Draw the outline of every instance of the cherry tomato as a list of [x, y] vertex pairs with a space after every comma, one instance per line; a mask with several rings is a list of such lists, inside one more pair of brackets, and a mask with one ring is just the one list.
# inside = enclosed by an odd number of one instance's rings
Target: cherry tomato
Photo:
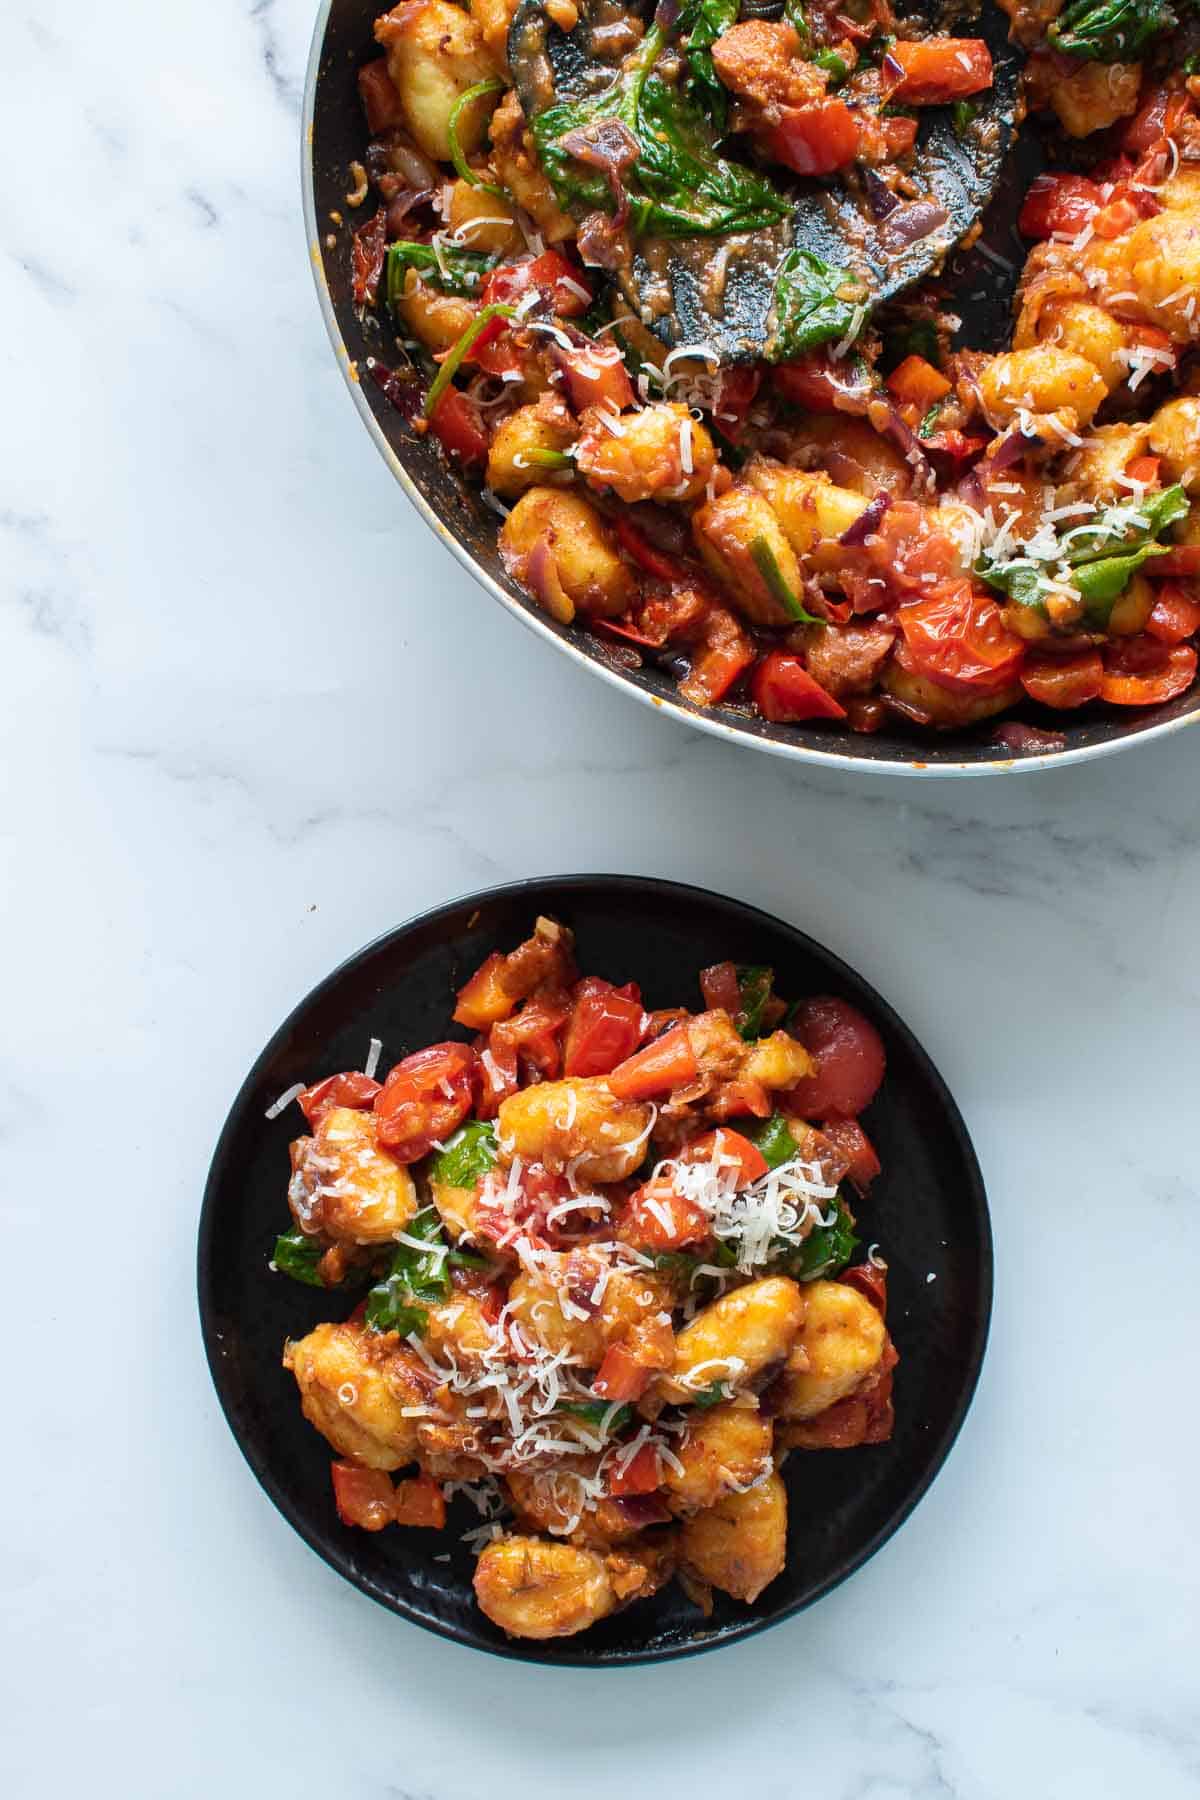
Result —
[[1103, 678], [1103, 664], [1099, 651], [1087, 650], [1072, 656], [1030, 660], [1020, 670], [1020, 680], [1027, 694], [1036, 702], [1058, 710], [1067, 710], [1083, 705], [1099, 697]]
[[451, 386], [443, 393], [429, 420], [430, 428], [450, 455], [468, 464], [487, 460], [488, 439], [478, 408], [463, 392]]
[[1159, 586], [1155, 605], [1146, 623], [1146, 631], [1165, 644], [1178, 644], [1193, 636], [1200, 627], [1200, 602], [1193, 592], [1176, 582], [1164, 582]]
[[1017, 676], [1025, 657], [1025, 643], [1007, 628], [996, 603], [976, 590], [968, 578], [943, 582], [925, 599], [903, 605], [896, 614], [914, 671], [951, 690], [993, 694], [1010, 684]]
[[340, 1107], [364, 1110], [371, 1108], [381, 1088], [381, 1084], [359, 1071], [348, 1071], [331, 1076], [303, 1091], [297, 1099], [310, 1125], [316, 1126], [328, 1111]]
[[730, 960], [709, 967], [701, 971], [699, 980], [706, 1007], [710, 1009], [722, 1009], [735, 1018], [742, 1006], [741, 992], [735, 964]]
[[608, 1088], [620, 1099], [642, 1099], [665, 1093], [695, 1078], [698, 1072], [698, 1063], [685, 1025], [680, 1023], [621, 1063], [608, 1077]]
[[798, 1114], [819, 1120], [857, 1117], [872, 1100], [883, 1078], [887, 1059], [881, 1036], [872, 1023], [854, 1006], [838, 997], [824, 996], [807, 1000], [798, 1007], [790, 1029], [816, 1059], [816, 1073], [803, 1079], [791, 1091], [791, 1100]]
[[463, 1121], [472, 1108], [475, 1054], [470, 1046], [456, 1042], [444, 1042], [416, 1052], [393, 1067], [374, 1103], [379, 1141], [401, 1161], [409, 1164], [427, 1155], [435, 1142], [444, 1141]]
[[886, 1317], [887, 1299], [887, 1270], [868, 1263], [844, 1270], [837, 1279], [843, 1285], [849, 1286], [861, 1293]]
[[550, 250], [536, 257], [498, 267], [488, 275], [481, 293], [481, 304], [516, 304], [532, 289], [536, 290], [545, 306], [558, 317], [567, 318], [582, 316], [591, 304], [592, 297], [583, 280], [581, 271], [556, 251]]
[[736, 1187], [739, 1191], [767, 1173], [768, 1165], [759, 1148], [740, 1133], [726, 1127], [720, 1127], [690, 1142], [678, 1155], [679, 1163], [697, 1163], [711, 1161], [715, 1153], [720, 1156], [722, 1168], [733, 1170]]
[[661, 1485], [662, 1477], [659, 1453], [655, 1446], [647, 1443], [643, 1445], [623, 1467], [611, 1466], [608, 1477], [609, 1493], [614, 1496], [642, 1495], [655, 1492]]
[[713, 415], [713, 422], [724, 437], [731, 442], [737, 443], [745, 426], [747, 416], [759, 389], [763, 372], [758, 366], [730, 366], [721, 369]]
[[[1197, 653], [1191, 646], [1182, 643], [1170, 646], [1143, 637], [1129, 639], [1109, 647], [1105, 657], [1106, 669], [1101, 688], [1101, 698], [1111, 704], [1127, 706], [1157, 705], [1177, 697], [1188, 689], [1196, 675]], [[1153, 644], [1159, 658], [1152, 660], [1146, 648], [1147, 644]]]
[[566, 1077], [606, 1075], [633, 1054], [640, 1041], [643, 1016], [640, 1000], [597, 978], [587, 978], [578, 985], [566, 1035], [563, 1057], [563, 1072]]
[[1045, 239], [1056, 233], [1074, 237], [1089, 223], [1103, 202], [1099, 186], [1094, 182], [1078, 174], [1046, 174], [1038, 175], [1030, 188], [1019, 215], [1018, 228], [1023, 237]]
[[403, 105], [399, 93], [389, 76], [386, 57], [381, 57], [365, 65], [358, 71], [357, 80], [360, 98], [364, 107], [369, 132], [373, 137], [393, 129], [406, 127]]
[[597, 344], [579, 344], [568, 353], [563, 351], [558, 360], [571, 406], [578, 412], [591, 405], [603, 405], [623, 412], [634, 404], [634, 391], [619, 347], [610, 340]]
[[792, 722], [810, 719], [844, 719], [846, 710], [806, 670], [801, 657], [784, 652], [767, 652], [756, 666], [751, 681], [751, 695], [762, 716], [768, 720]]
[[821, 413], [836, 413], [842, 410], [847, 399], [856, 402], [865, 399], [872, 389], [871, 379], [854, 363], [849, 366], [833, 359], [827, 350], [813, 350], [793, 362], [778, 365], [772, 370], [770, 378], [772, 389], [788, 401], [809, 411]]
[[492, 1028], [491, 1044], [501, 1049], [511, 1048], [545, 1079], [556, 1079], [562, 1071], [562, 1051], [561, 1034], [571, 1015], [571, 999], [565, 989], [554, 987], [532, 994], [513, 1017]]
[[705, 1242], [711, 1234], [711, 1220], [699, 1205], [675, 1193], [669, 1180], [646, 1183], [632, 1194], [621, 1211], [616, 1228], [618, 1240], [640, 1251], [672, 1251]]
[[856, 118], [844, 101], [833, 97], [799, 108], [786, 108], [781, 111], [779, 121], [766, 135], [770, 158], [804, 176], [828, 174], [853, 162], [858, 154], [860, 135]]
[[869, 1139], [856, 1119], [833, 1117], [824, 1120], [821, 1127], [822, 1135], [828, 1139], [839, 1157], [846, 1164], [846, 1174], [859, 1192], [863, 1194], [881, 1171], [880, 1159]]

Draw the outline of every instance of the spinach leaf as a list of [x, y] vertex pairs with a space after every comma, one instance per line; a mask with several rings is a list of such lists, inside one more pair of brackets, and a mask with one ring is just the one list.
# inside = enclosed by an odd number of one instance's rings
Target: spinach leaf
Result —
[[447, 1139], [443, 1150], [434, 1154], [428, 1166], [429, 1179], [442, 1185], [455, 1188], [473, 1188], [478, 1178], [488, 1173], [495, 1163], [497, 1156], [495, 1122], [472, 1119], [463, 1124]]
[[1078, 567], [1072, 575], [1072, 582], [1083, 598], [1087, 622], [1099, 630], [1107, 626], [1114, 604], [1145, 561], [1165, 553], [1165, 546], [1149, 543], [1141, 546], [1130, 554], [1099, 558]]
[[685, 0], [678, 19], [677, 32], [685, 42], [685, 54], [689, 72], [688, 86], [689, 98], [705, 109], [720, 134], [725, 130], [728, 96], [716, 73], [710, 48], [737, 20], [740, 0]]
[[[810, 252], [794, 246], [784, 257], [777, 276], [773, 302], [775, 325], [768, 351], [768, 361], [786, 361], [819, 344], [847, 336], [857, 317], [859, 330], [867, 317], [864, 303], [867, 296], [860, 282], [845, 268], [832, 267]], [[845, 297], [847, 290], [862, 295], [859, 301]]]
[[767, 1119], [745, 1127], [743, 1133], [758, 1149], [771, 1169], [777, 1168], [797, 1155], [798, 1148], [786, 1118], [783, 1114], [776, 1112]]
[[772, 995], [774, 970], [769, 967], [757, 965], [735, 965], [741, 1002], [738, 1018], [738, 1030], [744, 1040], [753, 1041], [760, 1036], [765, 1008]]
[[937, 401], [928, 410], [921, 420], [917, 432], [918, 438], [924, 440], [933, 436], [944, 401]]
[[[610, 1411], [612, 1402], [598, 1400], [593, 1402], [576, 1402], [560, 1401], [554, 1410], [577, 1417], [590, 1424], [598, 1426], [602, 1424], [606, 1414]], [[633, 1420], [633, 1406], [625, 1403], [614, 1414], [608, 1429], [610, 1433], [617, 1433]]]
[[272, 1259], [275, 1269], [304, 1284], [317, 1287], [325, 1286], [316, 1268], [327, 1248], [319, 1240], [298, 1230], [294, 1229], [277, 1237]]
[[836, 88], [848, 79], [850, 72], [850, 66], [842, 55], [835, 49], [829, 48], [817, 51], [810, 59], [815, 66], [825, 69], [829, 76], [829, 89]]
[[406, 1235], [428, 1245], [428, 1249], [420, 1249], [413, 1243], [398, 1244], [386, 1275], [368, 1293], [366, 1309], [366, 1321], [376, 1330], [423, 1334], [427, 1326], [427, 1315], [421, 1303], [437, 1303], [445, 1300], [451, 1291], [447, 1264], [448, 1258], [437, 1211], [431, 1206], [422, 1210], [408, 1225]]
[[713, 1407], [730, 1397], [725, 1383], [718, 1380], [710, 1385], [694, 1392], [687, 1404], [692, 1405], [705, 1409]]
[[879, 367], [888, 373], [912, 355], [918, 355], [938, 369], [941, 365], [941, 353], [936, 326], [930, 318], [908, 319], [885, 331], [883, 352]]
[[563, 208], [613, 211], [613, 194], [602, 174], [575, 159], [560, 140], [609, 119], [617, 119], [636, 138], [640, 154], [625, 176], [633, 231], [669, 236], [715, 235], [764, 228], [787, 218], [792, 206], [765, 176], [716, 155], [712, 126], [693, 99], [650, 73], [665, 41], [661, 25], [648, 31], [638, 51], [603, 93], [580, 100], [557, 102], [536, 116], [531, 127], [541, 164]]
[[795, 1248], [790, 1250], [782, 1262], [786, 1272], [798, 1281], [809, 1281], [840, 1272], [850, 1261], [859, 1242], [852, 1229], [851, 1215], [840, 1194], [831, 1202], [836, 1212], [836, 1219], [828, 1226], [819, 1225]]
[[[1107, 509], [1092, 524], [1074, 529], [1065, 534], [1066, 558], [1072, 566], [1103, 556], [1126, 553], [1158, 538], [1167, 527], [1185, 517], [1190, 509], [1185, 489], [1177, 484], [1137, 501], [1127, 500]], [[1137, 523], [1137, 519], [1145, 519], [1145, 525]]]
[[388, 247], [386, 273], [386, 293], [388, 304], [394, 308], [403, 294], [406, 274], [411, 267], [427, 283], [443, 292], [463, 297], [474, 297], [486, 274], [498, 263], [498, 256], [445, 245], [438, 246], [410, 241], [398, 241]]
[[1048, 29], [1047, 40], [1051, 48], [1080, 59], [1110, 64], [1138, 61], [1153, 38], [1163, 32], [1174, 29], [1179, 20], [1166, 0], [1072, 0]]
[[1167, 551], [1156, 540], [1162, 532], [1190, 512], [1188, 497], [1181, 485], [1173, 485], [1141, 501], [1125, 501], [1107, 509], [1093, 523], [1070, 530], [1059, 538], [1059, 556], [1036, 560], [1019, 554], [1003, 562], [992, 562], [986, 551], [975, 567], [981, 580], [1016, 604], [1029, 607], [1046, 616], [1047, 569], [1062, 569], [1084, 601], [1087, 622], [1100, 629], [1106, 626], [1114, 603], [1144, 562]]
[[811, 43], [811, 28], [801, 0], [784, 0], [784, 19], [791, 25], [801, 39], [802, 49]]

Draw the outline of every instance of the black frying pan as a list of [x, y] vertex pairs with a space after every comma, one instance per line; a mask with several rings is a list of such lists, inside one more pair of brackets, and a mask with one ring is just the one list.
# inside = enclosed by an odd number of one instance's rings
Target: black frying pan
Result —
[[[1120, 713], [1090, 707], [1055, 720], [1067, 740], [1067, 749], [1014, 759], [991, 740], [991, 725], [948, 736], [908, 732], [896, 724], [871, 737], [816, 726], [771, 724], [734, 707], [698, 708], [680, 698], [673, 677], [651, 664], [630, 670], [610, 647], [578, 627], [560, 627], [506, 574], [496, 544], [498, 521], [473, 486], [448, 466], [433, 443], [419, 439], [369, 376], [366, 359], [400, 360], [395, 342], [376, 319], [358, 317], [350, 289], [350, 235], [355, 215], [346, 208], [350, 162], [359, 158], [368, 138], [356, 87], [356, 70], [379, 53], [371, 32], [379, 0], [321, 0], [306, 79], [302, 155], [305, 214], [310, 253], [326, 324], [359, 411], [377, 447], [425, 520], [487, 591], [531, 629], [554, 642], [577, 663], [674, 717], [732, 741], [808, 763], [910, 774], [980, 774], [1053, 766], [1109, 753], [1128, 743], [1164, 734], [1200, 716], [1200, 686], [1160, 708]], [[1010, 328], [1012, 295], [1023, 254], [1015, 235], [1016, 212], [1040, 161], [1026, 127], [986, 217], [983, 244], [950, 259], [950, 302], [964, 318], [963, 342], [984, 349], [1005, 343]], [[1045, 713], [1011, 714], [1045, 726]], [[335, 211], [351, 223], [338, 228], [330, 219]]]

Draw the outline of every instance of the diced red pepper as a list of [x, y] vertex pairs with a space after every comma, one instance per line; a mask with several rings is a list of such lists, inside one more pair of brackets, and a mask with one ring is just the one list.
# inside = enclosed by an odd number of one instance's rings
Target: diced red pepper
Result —
[[340, 1523], [376, 1532], [395, 1521], [395, 1489], [387, 1472], [363, 1467], [346, 1461], [334, 1461], [331, 1470], [335, 1502]]
[[1146, 573], [1154, 577], [1188, 578], [1200, 575], [1200, 544], [1172, 545], [1164, 555], [1152, 559], [1146, 566]]
[[690, 670], [680, 683], [681, 696], [697, 705], [715, 704], [726, 696], [743, 674], [754, 665], [756, 653], [754, 644], [733, 615], [725, 608], [713, 607], [706, 617], [702, 642], [693, 653]]
[[778, 123], [765, 135], [770, 158], [804, 176], [828, 174], [853, 162], [858, 154], [860, 138], [859, 127], [854, 114], [843, 100], [829, 98], [804, 107], [782, 109]]
[[647, 1442], [636, 1452], [632, 1459], [619, 1468], [615, 1462], [610, 1468], [608, 1478], [609, 1494], [615, 1497], [653, 1493], [662, 1485], [661, 1463], [657, 1448]]
[[454, 1021], [468, 1028], [479, 1030], [510, 1016], [518, 1000], [506, 991], [501, 978], [507, 957], [501, 952], [492, 952], [458, 992], [456, 1005], [452, 1016]]
[[634, 392], [620, 348], [610, 340], [597, 344], [581, 344], [560, 352], [557, 359], [571, 405], [579, 413], [589, 406], [602, 405], [624, 411], [634, 405]]
[[690, 1142], [678, 1155], [679, 1163], [711, 1162], [715, 1154], [720, 1157], [722, 1170], [733, 1169], [736, 1187], [739, 1191], [767, 1173], [768, 1165], [760, 1150], [745, 1135], [726, 1127], [720, 1127]]
[[922, 416], [934, 405], [951, 392], [952, 384], [924, 357], [913, 353], [905, 358], [886, 378], [886, 387], [901, 403], [914, 405]]
[[847, 1175], [859, 1192], [864, 1193], [881, 1171], [881, 1162], [870, 1140], [856, 1119], [833, 1116], [824, 1120], [821, 1126], [822, 1135], [829, 1139], [841, 1160], [845, 1162]]
[[681, 1024], [674, 1027], [620, 1064], [608, 1077], [608, 1088], [620, 1099], [639, 1100], [666, 1093], [694, 1079], [698, 1072], [698, 1063], [691, 1044], [687, 1026]]
[[713, 422], [724, 437], [733, 444], [738, 442], [744, 429], [747, 417], [761, 383], [762, 371], [758, 365], [725, 367], [720, 372], [717, 394], [713, 410]]
[[592, 1384], [593, 1391], [600, 1397], [609, 1401], [631, 1402], [641, 1398], [654, 1372], [647, 1367], [624, 1344], [614, 1344], [608, 1348]]
[[642, 1251], [672, 1251], [703, 1242], [711, 1235], [711, 1222], [704, 1210], [695, 1203], [675, 1193], [669, 1180], [646, 1183], [632, 1194], [619, 1215], [616, 1232], [620, 1241]]
[[316, 1126], [328, 1111], [340, 1107], [364, 1110], [371, 1109], [382, 1085], [360, 1071], [348, 1071], [331, 1076], [305, 1089], [298, 1097], [299, 1104], [310, 1125]]
[[1151, 455], [1144, 455], [1133, 458], [1127, 466], [1126, 472], [1130, 480], [1146, 487], [1158, 485], [1161, 458]]
[[1146, 622], [1146, 631], [1161, 642], [1171, 645], [1182, 643], [1200, 630], [1200, 602], [1192, 591], [1175, 582], [1164, 582], [1158, 589], [1156, 603]]
[[635, 1052], [641, 1037], [643, 1010], [639, 1000], [598, 978], [586, 978], [577, 988], [563, 1051], [563, 1074], [568, 1077], [586, 1077], [608, 1074]]
[[622, 549], [643, 570], [655, 578], [669, 584], [685, 584], [692, 578], [687, 567], [678, 559], [658, 549], [623, 512], [618, 513], [614, 521], [614, 530]]
[[897, 39], [890, 45], [882, 67], [891, 101], [915, 106], [944, 104], [979, 93], [991, 87], [993, 80], [992, 58], [987, 43], [981, 39], [936, 37], [920, 40]]
[[591, 304], [592, 296], [582, 277], [582, 271], [557, 252], [549, 250], [536, 257], [498, 267], [488, 275], [481, 293], [481, 303], [515, 305], [533, 288], [537, 291], [544, 305], [559, 318], [581, 317]]
[[845, 709], [808, 673], [801, 657], [785, 652], [772, 651], [766, 654], [757, 665], [751, 681], [751, 695], [763, 717], [774, 722], [792, 722], [813, 719], [845, 719]]
[[441, 1484], [426, 1472], [417, 1477], [403, 1480], [396, 1484], [394, 1498], [396, 1524], [435, 1529], [443, 1529], [446, 1521], [446, 1504]]

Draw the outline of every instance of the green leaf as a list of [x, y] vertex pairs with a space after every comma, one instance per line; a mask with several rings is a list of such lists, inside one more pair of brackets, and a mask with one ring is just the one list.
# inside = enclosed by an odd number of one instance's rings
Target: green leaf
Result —
[[791, 1249], [782, 1260], [788, 1274], [798, 1281], [809, 1281], [837, 1273], [848, 1265], [859, 1242], [853, 1231], [849, 1210], [839, 1194], [832, 1203], [837, 1216], [829, 1226], [817, 1226], [798, 1247]]
[[927, 439], [933, 435], [944, 401], [936, 401], [928, 410], [920, 422], [917, 433], [918, 438]]
[[677, 87], [664, 82], [650, 72], [664, 45], [664, 32], [657, 24], [648, 31], [639, 50], [602, 93], [579, 100], [556, 102], [534, 118], [532, 130], [541, 164], [564, 209], [613, 211], [614, 201], [610, 186], [597, 171], [578, 162], [562, 144], [563, 137], [607, 119], [619, 119], [637, 141], [640, 154], [625, 176], [633, 232], [670, 236], [714, 235], [765, 228], [790, 216], [791, 204], [764, 175], [716, 155], [714, 129], [700, 106]]
[[421, 1303], [434, 1304], [444, 1301], [451, 1291], [447, 1254], [439, 1214], [432, 1205], [419, 1212], [406, 1228], [406, 1236], [428, 1245], [428, 1250], [411, 1243], [397, 1245], [386, 1276], [369, 1291], [365, 1315], [369, 1325], [380, 1331], [395, 1330], [404, 1335], [413, 1330], [422, 1335], [427, 1326], [427, 1316]]
[[[811, 252], [793, 246], [782, 260], [776, 282], [773, 303], [775, 322], [767, 360], [786, 361], [819, 344], [848, 336], [861, 304], [845, 297], [847, 289], [867, 299], [861, 283], [846, 268], [832, 267]], [[866, 321], [866, 312], [862, 310], [859, 330]]]
[[317, 1239], [294, 1229], [277, 1237], [272, 1259], [277, 1270], [306, 1285], [317, 1287], [325, 1286], [316, 1268], [327, 1248]]
[[[1036, 562], [1019, 554], [1005, 562], [992, 563], [986, 552], [976, 565], [976, 574], [995, 590], [1004, 593], [1012, 603], [1032, 608], [1047, 617], [1045, 598], [1047, 569], [1066, 563], [1070, 581], [1084, 600], [1086, 620], [1096, 628], [1105, 629], [1114, 603], [1144, 562], [1167, 551], [1155, 541], [1161, 532], [1188, 514], [1190, 506], [1184, 487], [1176, 484], [1138, 502], [1125, 501], [1109, 508], [1087, 527], [1077, 527], [1060, 537], [1058, 558]], [[1131, 518], [1131, 513], [1144, 520], [1144, 525]]]
[[1175, 28], [1179, 20], [1166, 0], [1072, 0], [1048, 28], [1047, 41], [1052, 49], [1080, 59], [1111, 64], [1137, 61], [1154, 38], [1161, 33]]
[[[1127, 500], [1107, 509], [1091, 524], [1071, 530], [1063, 538], [1065, 558], [1072, 567], [1096, 558], [1128, 553], [1159, 537], [1167, 527], [1185, 517], [1190, 509], [1186, 491], [1177, 484], [1137, 501]], [[1131, 511], [1145, 520], [1145, 526], [1130, 522]]]
[[889, 329], [884, 333], [884, 347], [879, 366], [888, 373], [911, 355], [918, 355], [938, 369], [941, 365], [941, 351], [936, 327], [931, 319], [907, 319]]
[[764, 1011], [772, 995], [774, 972], [772, 968], [758, 965], [736, 965], [741, 1005], [738, 1017], [738, 1030], [744, 1040], [753, 1041], [761, 1036]]
[[496, 1132], [494, 1122], [471, 1119], [463, 1124], [447, 1139], [443, 1150], [434, 1154], [428, 1166], [428, 1179], [441, 1185], [456, 1188], [473, 1188], [477, 1180], [491, 1170], [497, 1159]]
[[1166, 553], [1166, 546], [1146, 544], [1130, 554], [1093, 560], [1075, 569], [1071, 579], [1084, 601], [1086, 621], [1098, 629], [1106, 628], [1114, 605], [1134, 575], [1147, 560]]
[[798, 1147], [790, 1129], [787, 1118], [781, 1113], [775, 1111], [768, 1119], [746, 1126], [743, 1133], [758, 1149], [772, 1170], [798, 1155]]
[[704, 1409], [710, 1408], [730, 1398], [725, 1382], [717, 1381], [710, 1385], [694, 1392], [688, 1403]]
[[[574, 1402], [560, 1401], [555, 1410], [577, 1417], [586, 1422], [598, 1426], [602, 1424], [606, 1415], [611, 1409], [612, 1403], [601, 1400], [593, 1402]], [[613, 1416], [608, 1428], [610, 1433], [617, 1433], [633, 1420], [633, 1407], [629, 1404], [622, 1404]]]
[[801, 39], [803, 47], [811, 42], [811, 29], [801, 0], [784, 0], [784, 19], [791, 25]]
[[850, 73], [850, 67], [843, 56], [836, 50], [828, 48], [816, 52], [811, 59], [812, 63], [828, 72], [830, 88], [837, 87], [846, 81]]
[[444, 394], [451, 384], [454, 376], [476, 342], [496, 318], [511, 318], [516, 315], [513, 307], [501, 304], [489, 304], [481, 308], [467, 328], [445, 356], [427, 393], [422, 410], [425, 418], [431, 418]]
[[728, 96], [716, 73], [710, 48], [737, 20], [740, 0], [685, 0], [675, 29], [684, 44], [689, 73], [688, 96], [697, 105], [705, 109], [719, 133], [724, 131], [727, 119]]
[[464, 109], [477, 99], [489, 94], [502, 92], [505, 84], [496, 77], [488, 77], [461, 93], [452, 107], [447, 120], [447, 132], [452, 162], [458, 175], [470, 185], [500, 198], [507, 199], [506, 190], [501, 186], [485, 181], [471, 168], [461, 147], [458, 135], [458, 124]]
[[387, 248], [386, 293], [388, 304], [394, 308], [403, 294], [406, 275], [409, 269], [415, 270], [422, 280], [442, 292], [462, 297], [474, 297], [485, 276], [499, 261], [498, 256], [444, 245], [437, 248], [429, 244], [398, 240]]
[[965, 137], [977, 113], [977, 105], [970, 100], [960, 99], [954, 103], [951, 114], [952, 128], [956, 137], [961, 139]]

